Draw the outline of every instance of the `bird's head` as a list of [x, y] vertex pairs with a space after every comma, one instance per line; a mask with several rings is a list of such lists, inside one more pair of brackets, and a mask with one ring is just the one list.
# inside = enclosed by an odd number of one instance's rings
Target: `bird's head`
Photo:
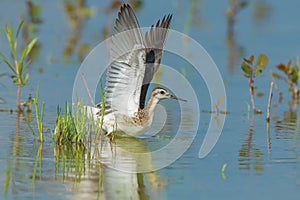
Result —
[[179, 100], [187, 102], [185, 101], [187, 100], [180, 98], [179, 98], [171, 94], [170, 93], [169, 91], [163, 88], [158, 87], [154, 89], [153, 88], [152, 95], [159, 100], [166, 99], [170, 99], [168, 98]]

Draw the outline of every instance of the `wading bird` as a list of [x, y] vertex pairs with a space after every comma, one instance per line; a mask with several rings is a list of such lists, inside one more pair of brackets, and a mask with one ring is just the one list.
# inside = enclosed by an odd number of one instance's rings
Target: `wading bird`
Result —
[[[152, 123], [153, 116], [155, 107], [160, 100], [168, 98], [185, 101], [171, 94], [168, 90], [159, 87], [154, 88], [146, 104], [145, 100], [149, 85], [160, 64], [163, 48], [171, 21], [172, 15], [165, 16], [160, 20], [147, 32], [143, 39], [139, 25], [133, 10], [128, 4], [123, 4], [121, 8], [115, 23], [114, 34], [111, 39], [110, 55], [112, 60], [111, 65], [107, 68], [105, 94], [105, 106], [98, 103], [93, 111], [98, 117], [103, 117], [103, 123], [102, 128], [106, 131], [106, 135], [110, 135], [113, 131], [120, 130], [132, 136], [139, 136], [149, 128]], [[104, 116], [102, 111], [105, 107]]]

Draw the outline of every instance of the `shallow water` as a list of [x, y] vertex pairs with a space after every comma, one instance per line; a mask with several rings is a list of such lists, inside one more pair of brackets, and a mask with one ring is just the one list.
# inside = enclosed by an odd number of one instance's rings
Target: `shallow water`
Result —
[[[182, 104], [169, 100], [161, 102], [168, 117], [162, 132], [154, 136], [141, 139], [117, 138], [115, 143], [110, 144], [104, 139], [103, 146], [107, 148], [106, 152], [116, 156], [109, 159], [104, 155], [99, 159], [89, 160], [87, 152], [77, 151], [68, 146], [60, 150], [52, 140], [52, 133], [55, 126], [57, 104], [63, 106], [65, 101], [71, 101], [74, 78], [82, 60], [88, 51], [105, 38], [103, 33], [109, 29], [117, 11], [109, 9], [110, 5], [108, 1], [86, 1], [87, 6], [94, 14], [89, 17], [78, 15], [79, 23], [74, 23], [66, 11], [66, 2], [70, 2], [78, 7], [77, 1], [49, 1], [38, 2], [40, 13], [37, 17], [42, 23], [32, 23], [25, 1], [5, 1], [0, 2], [0, 27], [12, 23], [16, 28], [22, 15], [26, 18], [29, 38], [33, 35], [39, 37], [39, 47], [28, 70], [30, 74], [29, 83], [22, 89], [22, 100], [26, 100], [29, 93], [34, 94], [37, 84], [40, 83], [40, 101], [45, 101], [44, 142], [42, 146], [34, 137], [26, 122], [30, 119], [26, 114], [19, 116], [14, 112], [0, 112], [0, 166], [1, 199], [79, 199], [83, 198], [96, 199], [217, 199], [298, 199], [300, 192], [299, 120], [297, 106], [290, 103], [291, 97], [286, 83], [278, 81], [279, 88], [283, 93], [283, 101], [278, 104], [278, 95], [274, 90], [271, 112], [271, 120], [268, 128], [265, 118], [270, 80], [269, 69], [276, 71], [275, 65], [285, 63], [299, 55], [300, 27], [295, 19], [299, 18], [298, 10], [300, 3], [296, 1], [254, 1], [239, 12], [232, 30], [228, 28], [225, 12], [229, 5], [227, 1], [218, 2], [200, 1], [160, 1], [142, 2], [142, 7], [136, 11], [141, 26], [151, 25], [165, 14], [173, 13], [174, 17], [171, 26], [175, 30], [188, 34], [205, 48], [217, 65], [223, 78], [226, 91], [228, 112], [222, 133], [215, 147], [204, 159], [199, 159], [198, 154], [212, 116], [215, 123], [219, 123], [214, 113], [206, 112], [211, 110], [211, 104], [207, 87], [203, 79], [182, 59], [177, 59], [169, 53], [164, 54], [162, 63], [172, 66], [186, 76], [193, 86], [199, 101], [200, 119], [195, 138], [184, 154], [171, 164], [152, 173], [125, 173], [110, 168], [112, 160], [125, 171], [132, 170], [134, 166], [130, 152], [156, 150], [170, 143], [175, 136], [179, 126], [181, 114], [183, 117], [182, 124], [186, 131], [182, 141], [192, 138], [193, 124], [197, 124], [195, 108], [187, 102], [183, 113], [179, 112]], [[264, 52], [269, 58], [268, 67], [254, 83], [264, 95], [256, 98], [256, 104], [263, 112], [262, 116], [249, 114], [247, 106], [250, 102], [247, 81], [243, 76], [239, 66], [243, 57], [248, 57], [252, 54], [257, 55]], [[16, 89], [9, 77], [0, 77], [0, 96], [6, 103], [0, 105], [1, 109], [15, 109]], [[3, 29], [0, 31], [0, 48], [2, 53], [9, 55], [9, 50]], [[267, 8], [262, 15], [257, 14], [261, 2], [266, 3]], [[157, 79], [162, 81], [169, 76], [162, 71]], [[3, 63], [0, 63], [1, 72], [9, 72]], [[153, 164], [150, 158], [145, 157], [145, 166]], [[37, 130], [33, 113], [31, 121], [33, 128]], [[152, 126], [161, 127], [158, 120]], [[170, 158], [176, 150], [169, 150]], [[26, 34], [22, 33], [23, 41], [26, 41]], [[119, 151], [125, 149], [129, 152], [124, 154]], [[223, 164], [227, 164], [226, 168], [222, 171]], [[195, 14], [188, 15], [194, 9]], [[151, 3], [159, 6], [154, 8]], [[186, 71], [181, 69], [186, 66]]]

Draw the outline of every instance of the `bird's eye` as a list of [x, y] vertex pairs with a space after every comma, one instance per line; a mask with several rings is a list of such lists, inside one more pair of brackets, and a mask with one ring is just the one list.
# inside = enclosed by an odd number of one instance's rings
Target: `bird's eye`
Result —
[[160, 94], [163, 94], [161, 95], [165, 94], [165, 91], [160, 91]]

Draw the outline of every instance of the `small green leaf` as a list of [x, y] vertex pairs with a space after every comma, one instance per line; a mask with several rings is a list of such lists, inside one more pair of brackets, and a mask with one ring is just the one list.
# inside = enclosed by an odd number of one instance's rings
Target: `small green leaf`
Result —
[[290, 74], [292, 82], [295, 84], [297, 84], [298, 78], [298, 71], [296, 70], [292, 70], [291, 74]]
[[244, 74], [245, 77], [249, 78], [250, 77], [251, 69], [249, 65], [245, 60], [241, 65], [241, 69], [243, 70]]
[[15, 38], [17, 39], [20, 31], [24, 23], [24, 19], [22, 19], [17, 29], [17, 30]]
[[11, 49], [14, 60], [16, 60], [16, 47], [15, 40], [13, 36], [13, 32], [12, 25], [8, 26], [10, 27], [6, 27], [6, 35], [10, 46], [10, 50]]
[[253, 73], [253, 76], [256, 77], [260, 75], [262, 71], [261, 69], [257, 68], [256, 68]]
[[34, 38], [26, 47], [24, 50], [20, 59], [20, 67], [23, 67], [23, 63], [26, 56], [28, 56], [28, 55], [34, 46], [37, 41], [37, 38]]
[[9, 67], [13, 72], [16, 76], [16, 71], [14, 66], [10, 63], [6, 57], [7, 56], [4, 56], [1, 52], [0, 55], [4, 61]]
[[26, 73], [24, 77], [22, 79], [22, 84], [23, 86], [27, 84], [26, 83], [29, 77], [29, 73]]
[[260, 54], [258, 58], [256, 63], [256, 67], [261, 70], [264, 70], [266, 66], [268, 63], [268, 57], [264, 54]]
[[39, 121], [43, 122], [44, 114], [44, 110], [45, 104], [46, 103], [42, 102], [41, 115], [41, 120]]

